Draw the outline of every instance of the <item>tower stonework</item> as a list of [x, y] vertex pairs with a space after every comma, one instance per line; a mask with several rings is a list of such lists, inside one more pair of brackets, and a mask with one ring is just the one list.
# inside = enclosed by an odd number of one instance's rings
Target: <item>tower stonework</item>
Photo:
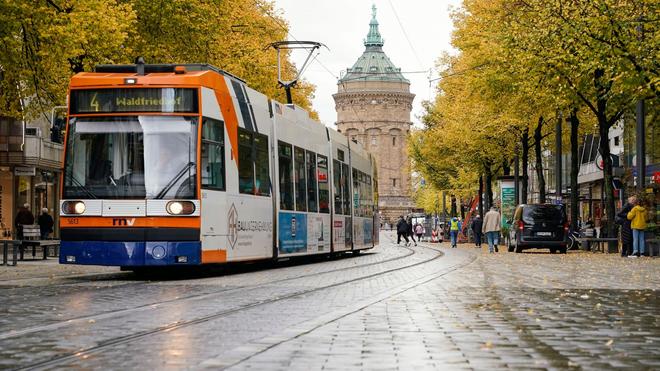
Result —
[[407, 153], [407, 140], [411, 124], [410, 116], [414, 94], [410, 94], [410, 82], [401, 73], [401, 69], [396, 67], [389, 59], [383, 50], [384, 41], [379, 32], [374, 5], [368, 35], [364, 42], [365, 50], [355, 63], [338, 82], [338, 92], [333, 95], [336, 105], [338, 130], [353, 140], [360, 142], [367, 150], [375, 156], [377, 162], [379, 207], [383, 223], [396, 223], [399, 215], [404, 215], [412, 211], [410, 163]]

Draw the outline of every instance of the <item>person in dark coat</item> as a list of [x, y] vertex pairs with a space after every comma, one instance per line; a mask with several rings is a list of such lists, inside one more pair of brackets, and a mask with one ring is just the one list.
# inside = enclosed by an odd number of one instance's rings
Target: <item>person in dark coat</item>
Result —
[[17, 239], [23, 239], [23, 225], [33, 225], [35, 220], [34, 221], [34, 216], [30, 210], [30, 205], [26, 202], [19, 210], [16, 216], [15, 221], [15, 225], [17, 233]]
[[472, 222], [472, 229], [475, 241], [475, 247], [481, 247], [482, 228], [483, 222], [480, 216], [481, 215], [476, 215]]
[[621, 227], [621, 241], [622, 243], [621, 256], [624, 257], [631, 255], [633, 251], [633, 238], [631, 225], [631, 221], [627, 217], [628, 213], [631, 211], [635, 204], [636, 200], [636, 196], [632, 196], [628, 198], [627, 202], [619, 212], [616, 216], [616, 221]]
[[407, 223], [407, 231], [408, 235], [411, 239], [414, 244], [414, 246], [417, 246], [416, 239], [415, 241], [414, 235], [414, 231], [412, 223], [412, 218], [408, 218]]
[[396, 225], [397, 231], [397, 245], [399, 245], [401, 241], [401, 240], [402, 235], [406, 242], [406, 246], [410, 245], [409, 244], [408, 235], [408, 225], [403, 216], [400, 216], [400, 218]]
[[42, 208], [42, 214], [38, 218], [38, 222], [40, 229], [41, 239], [43, 240], [47, 239], [49, 235], [53, 230], [54, 222], [52, 216], [49, 215], [47, 208]]

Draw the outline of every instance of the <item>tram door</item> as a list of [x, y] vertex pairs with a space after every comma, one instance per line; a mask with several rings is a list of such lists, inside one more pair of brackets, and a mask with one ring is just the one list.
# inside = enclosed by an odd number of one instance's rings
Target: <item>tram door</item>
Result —
[[347, 138], [340, 133], [329, 131], [329, 136], [331, 141], [332, 155], [332, 180], [333, 216], [332, 225], [333, 251], [345, 251], [353, 249], [353, 235], [352, 210], [351, 169], [349, 163], [350, 159]]

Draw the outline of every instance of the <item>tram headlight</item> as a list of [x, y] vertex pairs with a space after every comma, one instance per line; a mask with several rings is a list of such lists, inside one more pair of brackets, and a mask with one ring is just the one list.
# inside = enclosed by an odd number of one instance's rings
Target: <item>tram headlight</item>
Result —
[[63, 210], [65, 214], [82, 214], [85, 212], [86, 208], [84, 202], [80, 201], [65, 201], [62, 205], [62, 210]]
[[167, 212], [172, 215], [189, 215], [195, 212], [195, 203], [188, 201], [171, 201], [167, 203], [166, 208]]

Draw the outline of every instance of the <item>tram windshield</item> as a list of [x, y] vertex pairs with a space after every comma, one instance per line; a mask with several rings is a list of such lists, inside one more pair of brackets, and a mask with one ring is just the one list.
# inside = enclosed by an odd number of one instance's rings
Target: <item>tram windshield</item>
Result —
[[70, 121], [67, 145], [64, 180], [64, 198], [142, 199], [181, 199], [196, 198], [196, 169], [197, 119], [179, 116], [122, 116], [115, 117], [75, 118]]

